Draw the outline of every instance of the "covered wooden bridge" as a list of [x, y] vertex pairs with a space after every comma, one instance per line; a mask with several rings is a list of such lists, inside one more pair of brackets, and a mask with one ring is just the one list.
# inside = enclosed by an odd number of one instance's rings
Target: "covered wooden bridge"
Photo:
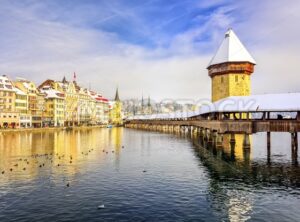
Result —
[[226, 98], [213, 103], [206, 103], [201, 105], [200, 109], [194, 112], [180, 112], [165, 114], [142, 115], [130, 117], [125, 120], [125, 127], [132, 128], [150, 130], [178, 132], [185, 132], [196, 133], [213, 141], [213, 138], [216, 138], [216, 143], [221, 142], [223, 134], [232, 134], [231, 141], [235, 142], [235, 134], [245, 134], [244, 143], [245, 147], [250, 146], [249, 135], [258, 132], [266, 132], [268, 148], [270, 147], [271, 136], [271, 132], [286, 132], [291, 133], [292, 149], [297, 152], [298, 146], [298, 133], [300, 130], [300, 93], [287, 93], [285, 94], [271, 94], [251, 96], [235, 96]]

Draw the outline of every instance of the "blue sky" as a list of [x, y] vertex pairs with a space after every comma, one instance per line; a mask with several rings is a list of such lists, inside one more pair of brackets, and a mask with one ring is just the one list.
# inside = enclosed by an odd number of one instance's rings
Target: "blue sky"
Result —
[[[32, 0], [0, 0], [0, 72], [14, 78], [18, 76], [33, 79], [38, 83], [47, 78], [60, 79], [64, 76], [71, 78], [73, 71], [77, 73], [78, 81], [86, 87], [91, 84], [92, 88], [101, 92], [108, 97], [113, 97], [115, 87], [119, 84], [121, 97], [126, 98], [140, 97], [142, 93], [158, 100], [169, 98], [196, 99], [210, 97], [210, 80], [207, 74], [206, 66], [222, 40], [227, 28], [232, 27], [258, 63], [253, 79], [253, 93], [299, 91], [299, 82], [297, 74], [300, 45], [300, 32], [297, 28], [300, 20], [299, 12], [300, 6], [299, 1], [284, 2], [279, 0], [251, 1], [209, 0], [102, 0], [46, 0], [42, 1]], [[273, 85], [267, 84], [272, 77]]]

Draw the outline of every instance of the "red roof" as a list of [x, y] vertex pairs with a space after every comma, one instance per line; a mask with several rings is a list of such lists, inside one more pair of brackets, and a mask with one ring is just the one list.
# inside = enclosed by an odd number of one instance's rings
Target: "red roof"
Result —
[[108, 101], [109, 100], [103, 97], [97, 97], [96, 100], [99, 101], [106, 102], [107, 104]]

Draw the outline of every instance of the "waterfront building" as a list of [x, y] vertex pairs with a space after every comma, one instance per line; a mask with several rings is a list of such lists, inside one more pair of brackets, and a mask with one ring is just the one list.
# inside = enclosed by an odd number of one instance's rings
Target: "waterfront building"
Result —
[[41, 127], [45, 126], [43, 125], [45, 112], [46, 108], [46, 94], [42, 92], [41, 92], [38, 88], [36, 93], [37, 95], [36, 99], [37, 97], [37, 108], [38, 112], [41, 117]]
[[219, 48], [207, 67], [210, 76], [212, 80], [212, 102], [231, 96], [249, 96], [251, 93], [251, 75], [254, 71], [254, 66], [256, 62], [241, 42], [232, 29], [230, 29], [225, 33], [225, 37]]
[[95, 109], [96, 107], [95, 116], [96, 124], [108, 124], [109, 119], [108, 112], [109, 107], [108, 104], [108, 100], [106, 98], [102, 97], [102, 95], [94, 93], [93, 97], [95, 100]]
[[102, 97], [101, 101], [102, 99], [103, 111], [103, 116], [101, 118], [101, 122], [102, 120], [103, 124], [107, 124], [109, 123], [110, 113], [110, 109], [109, 100], [106, 98]]
[[36, 86], [34, 82], [24, 79], [19, 78], [15, 83], [14, 83], [16, 87], [22, 91], [27, 95], [28, 103], [28, 108], [27, 113], [31, 115], [31, 126], [36, 127], [42, 127], [43, 108], [41, 107], [43, 102], [43, 95], [41, 95]]
[[15, 110], [15, 104], [16, 94], [14, 90], [13, 84], [11, 80], [9, 80], [7, 76], [3, 75], [4, 76], [0, 76], [0, 128], [14, 128], [19, 127], [19, 115]]
[[0, 81], [0, 127], [31, 127], [54, 126], [94, 125], [99, 124], [107, 124], [109, 121], [109, 101], [96, 92], [91, 91], [81, 87], [77, 84], [74, 76], [74, 81], [68, 81], [64, 77], [62, 81], [46, 80], [37, 88], [33, 82], [19, 77], [15, 82], [10, 81], [6, 76], [1, 76]]
[[89, 95], [88, 100], [88, 104], [90, 115], [89, 119], [88, 124], [95, 125], [96, 125], [97, 121], [96, 116], [97, 107], [96, 106], [96, 101], [95, 99], [96, 93], [92, 91], [88, 90], [86, 90], [86, 93]]
[[15, 104], [15, 111], [19, 113], [20, 119], [19, 121], [20, 127], [25, 127], [23, 128], [31, 127], [32, 125], [32, 121], [31, 116], [28, 112], [28, 98], [27, 94], [18, 88], [16, 87], [14, 87], [15, 95], [16, 93]]
[[51, 80], [49, 79], [43, 82], [39, 87], [41, 88], [45, 87], [49, 87], [53, 89], [64, 93], [65, 97], [65, 106], [64, 125], [67, 126], [71, 126], [78, 125], [78, 95], [76, 89], [76, 83], [73, 81], [67, 81], [65, 77], [64, 77], [62, 81], [57, 81]]
[[63, 91], [65, 94], [65, 126], [71, 126], [78, 125], [78, 105], [79, 97], [76, 90], [76, 85], [75, 81], [67, 81], [65, 77], [64, 77], [62, 81], [63, 82], [57, 82], [57, 83]]
[[47, 126], [64, 126], [65, 116], [65, 94], [62, 92], [54, 89], [49, 86], [43, 86], [40, 90], [41, 92], [45, 94], [45, 108], [44, 125]]
[[118, 89], [117, 87], [115, 98], [112, 104], [110, 105], [112, 106], [110, 112], [110, 120], [111, 124], [116, 125], [118, 126], [123, 124], [122, 115], [122, 103], [119, 97]]
[[77, 89], [78, 97], [78, 115], [79, 119], [78, 120], [80, 125], [88, 125], [92, 118], [92, 111], [93, 107], [90, 107], [91, 102], [91, 98], [89, 94], [85, 88], [79, 87], [78, 91]]

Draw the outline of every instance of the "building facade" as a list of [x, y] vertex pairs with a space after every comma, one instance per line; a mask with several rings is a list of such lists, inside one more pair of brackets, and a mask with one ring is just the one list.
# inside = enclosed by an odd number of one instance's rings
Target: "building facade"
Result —
[[0, 76], [0, 128], [16, 128], [61, 126], [91, 125], [104, 124], [108, 124], [109, 120], [109, 101], [96, 92], [80, 87], [75, 80], [68, 82], [65, 78], [61, 81], [55, 81], [49, 79], [45, 81], [37, 88], [34, 82], [25, 79], [19, 78], [14, 82], [10, 81], [7, 76]]
[[28, 101], [27, 105], [28, 107], [27, 114], [31, 115], [31, 126], [34, 127], [42, 127], [42, 122], [43, 108], [41, 107], [42, 99], [39, 91], [36, 86], [34, 82], [24, 79], [17, 79], [14, 83], [17, 88], [24, 92], [27, 96], [27, 101]]
[[28, 98], [27, 94], [22, 91], [16, 87], [14, 87], [14, 90], [16, 94], [15, 105], [15, 109], [17, 113], [18, 111], [20, 118], [20, 122], [19, 120], [20, 127], [25, 127], [23, 128], [31, 127], [32, 125], [32, 121], [31, 116], [28, 112]]
[[115, 97], [114, 101], [111, 105], [110, 118], [110, 123], [117, 126], [121, 126], [123, 124], [122, 109], [122, 103], [119, 97], [118, 88], [117, 88]]
[[43, 126], [51, 126], [58, 127], [64, 126], [65, 118], [65, 96], [63, 92], [59, 91], [56, 90], [46, 86], [45, 86], [41, 88], [41, 92], [45, 94], [45, 113]]
[[17, 111], [16, 113], [15, 107], [15, 103], [16, 95], [13, 84], [11, 80], [9, 80], [7, 76], [3, 75], [4, 76], [0, 76], [0, 128], [15, 128], [19, 127], [19, 115]]

